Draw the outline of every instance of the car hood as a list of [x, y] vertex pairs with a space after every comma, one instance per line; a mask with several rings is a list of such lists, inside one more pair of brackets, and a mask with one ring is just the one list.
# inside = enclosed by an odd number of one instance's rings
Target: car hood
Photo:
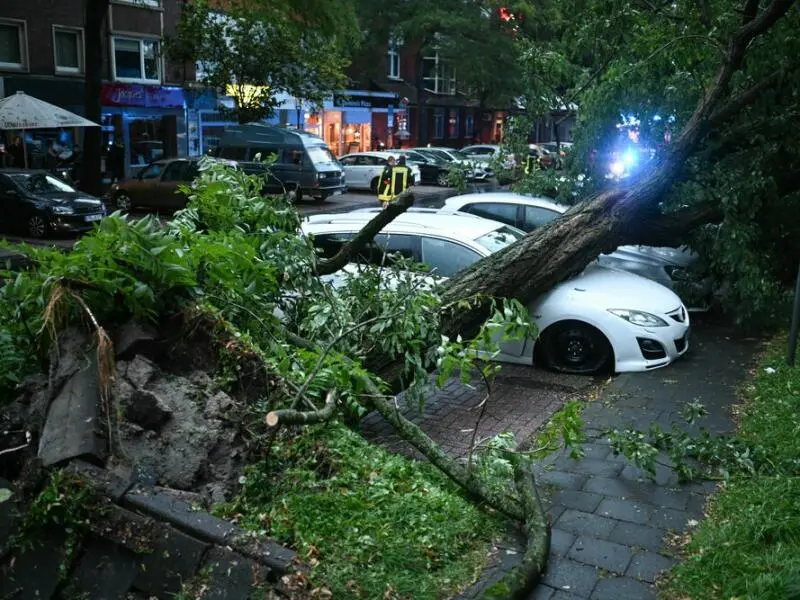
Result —
[[684, 267], [688, 267], [695, 263], [699, 257], [696, 253], [685, 247], [679, 248], [639, 246], [629, 246], [621, 246], [614, 252], [609, 255], [626, 260], [639, 260], [643, 262], [647, 262]]
[[54, 192], [43, 194], [33, 194], [37, 200], [51, 204], [58, 205], [65, 205], [75, 207], [81, 206], [86, 207], [94, 206], [98, 208], [102, 206], [102, 201], [98, 199], [90, 197], [85, 194], [78, 192]]
[[597, 265], [590, 265], [583, 273], [561, 284], [538, 301], [551, 297], [558, 300], [591, 304], [595, 307], [637, 310], [654, 313], [666, 313], [679, 308], [682, 304], [681, 300], [673, 291], [662, 285], [629, 272]]

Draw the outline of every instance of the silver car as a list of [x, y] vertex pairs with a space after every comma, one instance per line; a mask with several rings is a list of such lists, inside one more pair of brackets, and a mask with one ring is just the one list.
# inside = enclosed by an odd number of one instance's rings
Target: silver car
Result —
[[[604, 266], [628, 271], [655, 281], [672, 289], [681, 297], [691, 312], [708, 311], [712, 292], [710, 278], [695, 282], [689, 275], [689, 271], [699, 258], [696, 254], [687, 248], [680, 249], [661, 247], [637, 246], [621, 246], [615, 252], [598, 257], [597, 262]], [[543, 197], [533, 197], [507, 192], [494, 192], [479, 194], [469, 194], [449, 198], [445, 203], [444, 209], [468, 213], [508, 224], [528, 232], [546, 224], [563, 214], [569, 207]]]
[[413, 149], [423, 154], [438, 158], [448, 163], [462, 165], [466, 170], [467, 179], [477, 181], [485, 181], [490, 179], [494, 174], [487, 164], [477, 161], [457, 150], [446, 147], [418, 147]]

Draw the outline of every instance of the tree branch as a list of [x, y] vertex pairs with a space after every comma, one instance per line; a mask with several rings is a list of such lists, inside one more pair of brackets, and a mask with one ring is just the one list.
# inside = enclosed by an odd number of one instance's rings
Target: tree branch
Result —
[[271, 411], [267, 414], [265, 419], [266, 423], [269, 427], [275, 427], [279, 425], [305, 425], [321, 423], [330, 420], [334, 413], [336, 403], [337, 393], [334, 389], [327, 393], [324, 407], [314, 411], [299, 411], [290, 409]]
[[409, 189], [396, 197], [394, 201], [389, 204], [387, 208], [381, 211], [351, 240], [346, 243], [335, 256], [329, 259], [322, 259], [316, 264], [316, 275], [326, 275], [334, 273], [340, 270], [354, 258], [382, 229], [414, 204], [414, 195]]

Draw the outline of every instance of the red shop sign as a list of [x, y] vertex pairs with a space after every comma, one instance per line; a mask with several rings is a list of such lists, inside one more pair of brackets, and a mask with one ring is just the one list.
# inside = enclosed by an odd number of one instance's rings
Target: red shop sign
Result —
[[106, 106], [117, 106], [159, 108], [183, 108], [184, 100], [182, 88], [119, 83], [102, 84], [101, 93], [101, 103]]

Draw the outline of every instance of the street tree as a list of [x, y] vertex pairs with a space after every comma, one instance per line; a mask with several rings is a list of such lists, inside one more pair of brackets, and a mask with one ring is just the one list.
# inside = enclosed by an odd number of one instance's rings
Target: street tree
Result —
[[350, 0], [325, 1], [319, 0], [295, 3], [254, 0], [247, 2], [212, 2], [200, 0], [185, 5], [175, 35], [168, 39], [166, 45], [167, 54], [177, 60], [197, 63], [202, 83], [236, 99], [235, 116], [242, 123], [261, 120], [272, 115], [277, 107], [277, 94], [284, 92], [312, 105], [319, 105], [327, 95], [344, 84], [344, 68], [348, 65], [350, 53], [359, 40], [354, 11]]

